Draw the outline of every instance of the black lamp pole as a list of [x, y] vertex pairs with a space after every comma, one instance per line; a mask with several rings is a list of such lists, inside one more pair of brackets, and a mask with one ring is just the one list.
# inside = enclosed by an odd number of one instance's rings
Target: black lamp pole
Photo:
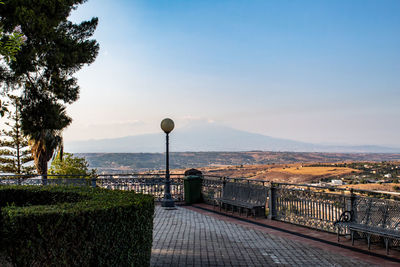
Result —
[[174, 128], [174, 124], [172, 120], [170, 119], [164, 119], [161, 123], [161, 127], [166, 134], [166, 175], [164, 198], [161, 202], [161, 206], [164, 207], [174, 207], [175, 205], [171, 195], [171, 185], [169, 169], [169, 134], [172, 130]]

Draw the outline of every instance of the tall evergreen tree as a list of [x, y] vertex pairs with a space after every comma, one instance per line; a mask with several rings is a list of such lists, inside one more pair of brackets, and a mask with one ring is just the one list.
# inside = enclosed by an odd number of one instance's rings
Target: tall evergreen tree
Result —
[[4, 5], [0, 5], [0, 21], [6, 31], [11, 30], [20, 25], [22, 31], [27, 38], [19, 53], [15, 55], [16, 61], [5, 62], [9, 71], [0, 72], [0, 78], [3, 82], [4, 88], [11, 89], [20, 88], [22, 92], [22, 100], [21, 119], [23, 133], [29, 136], [36, 167], [39, 174], [47, 174], [47, 164], [56, 149], [61, 143], [61, 133], [71, 122], [71, 118], [65, 113], [66, 105], [75, 102], [79, 97], [79, 87], [76, 79], [73, 75], [85, 65], [93, 62], [97, 56], [99, 47], [97, 42], [91, 38], [98, 23], [97, 17], [76, 25], [67, 19], [71, 11], [87, 0], [59, 0], [55, 1], [23, 0], [7, 0]]
[[0, 147], [0, 172], [10, 173], [17, 174], [23, 174], [32, 173], [35, 169], [33, 165], [29, 165], [33, 160], [32, 154], [28, 145], [28, 141], [27, 137], [22, 134], [21, 127], [21, 116], [20, 114], [21, 106], [19, 98], [14, 96], [10, 96], [11, 106], [14, 106], [14, 113], [7, 109], [8, 121], [4, 123], [9, 129], [8, 130], [4, 129], [1, 130]]

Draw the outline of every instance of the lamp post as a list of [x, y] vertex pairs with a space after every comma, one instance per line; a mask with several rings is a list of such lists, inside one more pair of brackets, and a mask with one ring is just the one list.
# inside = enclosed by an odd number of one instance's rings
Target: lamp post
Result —
[[174, 202], [171, 196], [171, 188], [170, 184], [171, 184], [170, 180], [169, 165], [169, 134], [174, 128], [174, 124], [173, 120], [167, 118], [161, 121], [161, 128], [166, 134], [166, 178], [165, 187], [164, 198], [161, 202], [161, 206], [164, 207], [175, 207]]

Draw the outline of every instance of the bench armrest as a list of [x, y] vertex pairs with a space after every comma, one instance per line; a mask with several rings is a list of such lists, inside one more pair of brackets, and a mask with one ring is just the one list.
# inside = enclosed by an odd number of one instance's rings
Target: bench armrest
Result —
[[334, 222], [334, 225], [338, 224], [336, 223], [345, 222], [349, 222], [353, 221], [354, 213], [352, 210], [350, 211], [344, 211], [340, 216], [338, 220]]
[[400, 221], [397, 223], [396, 224], [394, 228], [394, 230], [400, 230]]

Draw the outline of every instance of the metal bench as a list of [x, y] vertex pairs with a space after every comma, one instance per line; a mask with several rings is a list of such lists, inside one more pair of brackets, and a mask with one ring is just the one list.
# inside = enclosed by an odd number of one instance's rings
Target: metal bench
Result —
[[238, 211], [241, 216], [243, 210], [246, 210], [246, 216], [248, 216], [250, 211], [250, 213], [255, 216], [261, 213], [265, 214], [265, 209], [267, 198], [268, 192], [268, 188], [260, 185], [254, 185], [243, 183], [227, 182], [224, 186], [222, 192], [222, 197], [217, 199], [217, 203], [221, 211], [222, 208], [226, 210], [232, 209], [231, 210], [233, 214], [236, 208]]
[[356, 233], [361, 233], [366, 238], [369, 250], [371, 243], [371, 236], [377, 236], [383, 238], [385, 245], [387, 254], [389, 254], [390, 243], [394, 240], [400, 240], [400, 205], [394, 201], [381, 199], [358, 197], [354, 200], [352, 210], [343, 212], [338, 221], [334, 222], [337, 228], [338, 243], [342, 229], [347, 233], [349, 230], [353, 246]]

